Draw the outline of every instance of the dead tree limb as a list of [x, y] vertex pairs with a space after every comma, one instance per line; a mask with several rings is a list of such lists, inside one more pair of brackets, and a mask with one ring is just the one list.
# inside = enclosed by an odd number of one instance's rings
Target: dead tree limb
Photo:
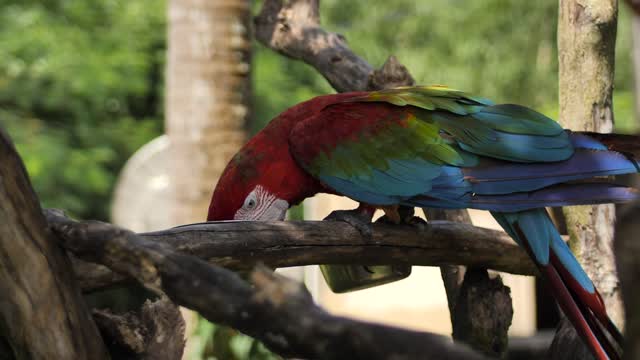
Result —
[[68, 258], [56, 244], [54, 235], [48, 231], [46, 222], [23, 165], [7, 135], [0, 129], [0, 237], [0, 336], [5, 338], [15, 358], [20, 359], [108, 359], [106, 348], [76, 285]]
[[251, 273], [252, 286], [241, 279], [236, 273], [207, 263], [193, 256], [178, 253], [169, 245], [151, 240], [106, 223], [96, 222], [77, 223], [60, 216], [50, 216], [53, 231], [58, 235], [62, 246], [84, 260], [101, 263], [118, 272], [132, 277], [148, 288], [159, 293], [164, 293], [175, 303], [197, 311], [210, 321], [231, 326], [262, 341], [274, 351], [285, 356], [293, 356], [314, 359], [334, 359], [347, 357], [351, 359], [423, 359], [427, 357], [442, 359], [480, 359], [484, 358], [464, 346], [451, 344], [447, 339], [433, 334], [406, 330], [332, 316], [315, 305], [310, 295], [302, 285], [277, 275], [262, 267]]
[[[536, 270], [526, 253], [511, 240], [504, 232], [444, 221], [435, 221], [423, 226], [400, 226], [381, 224], [372, 224], [372, 238], [368, 240], [350, 225], [342, 222], [300, 221], [281, 222], [215, 222], [187, 225], [156, 232], [139, 234], [144, 238], [186, 254], [193, 255], [209, 262], [229, 269], [243, 271], [251, 270], [259, 262], [274, 268], [324, 263], [337, 264], [357, 263], [365, 265], [377, 265], [390, 263], [431, 266], [458, 264], [489, 268], [517, 274], [536, 275]], [[104, 267], [82, 262], [76, 264], [76, 275], [85, 292], [110, 286], [123, 280], [123, 276], [115, 274]], [[47, 216], [52, 226], [65, 217], [48, 209]], [[92, 224], [91, 220], [78, 224]]]
[[368, 86], [368, 76], [373, 72], [373, 68], [366, 61], [355, 54], [349, 49], [343, 36], [326, 31], [320, 27], [318, 4], [319, 0], [295, 0], [291, 1], [275, 0], [266, 0], [259, 15], [254, 19], [256, 39], [272, 49], [284, 55], [304, 61], [317, 69], [338, 92], [366, 90]]

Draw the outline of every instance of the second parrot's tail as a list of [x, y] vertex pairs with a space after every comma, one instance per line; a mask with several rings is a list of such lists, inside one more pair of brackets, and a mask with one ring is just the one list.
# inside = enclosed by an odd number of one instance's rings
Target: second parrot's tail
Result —
[[497, 221], [514, 240], [528, 251], [545, 279], [548, 287], [558, 302], [562, 310], [572, 323], [583, 340], [598, 360], [613, 359], [620, 359], [619, 349], [622, 342], [622, 336], [607, 314], [603, 301], [591, 281], [562, 238], [549, 217], [545, 209], [533, 209], [519, 212], [491, 212]]

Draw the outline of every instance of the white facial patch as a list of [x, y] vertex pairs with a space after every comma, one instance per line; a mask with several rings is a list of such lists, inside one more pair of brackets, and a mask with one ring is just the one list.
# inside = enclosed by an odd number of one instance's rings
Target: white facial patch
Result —
[[274, 195], [270, 193], [260, 185], [257, 185], [252, 192], [249, 193], [245, 199], [243, 206], [238, 210], [234, 216], [234, 220], [268, 221], [284, 220], [289, 205], [287, 201], [278, 198]]

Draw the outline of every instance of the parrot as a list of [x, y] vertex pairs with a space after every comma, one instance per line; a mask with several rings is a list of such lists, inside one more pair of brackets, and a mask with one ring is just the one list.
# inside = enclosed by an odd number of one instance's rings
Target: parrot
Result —
[[451, 209], [477, 209], [490, 211], [499, 224], [531, 257], [561, 308], [596, 359], [618, 359], [622, 335], [607, 314], [603, 300], [594, 285], [557, 230], [547, 212], [546, 207], [628, 202], [639, 198], [637, 189], [611, 183], [609, 176], [640, 172], [639, 154], [633, 144], [637, 137], [629, 135], [576, 132], [565, 129], [552, 119], [527, 107], [514, 104], [496, 104], [490, 100], [440, 85], [431, 85], [322, 95], [293, 106], [274, 118], [233, 156], [220, 177], [213, 192], [207, 216], [208, 221], [236, 220], [255, 221], [284, 221], [287, 209], [320, 192], [348, 197], [360, 203], [352, 213], [370, 222], [376, 209], [382, 209], [388, 218], [398, 222], [400, 207]]

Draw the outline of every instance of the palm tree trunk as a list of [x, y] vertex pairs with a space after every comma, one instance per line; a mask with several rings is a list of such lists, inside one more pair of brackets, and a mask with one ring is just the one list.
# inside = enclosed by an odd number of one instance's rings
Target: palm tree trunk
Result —
[[231, 157], [246, 140], [245, 126], [249, 116], [250, 92], [250, 2], [246, 0], [170, 0], [168, 12], [168, 52], [166, 106], [166, 131], [171, 142], [170, 177], [173, 199], [173, 220], [177, 224], [204, 220], [213, 187]]
[[[169, 167], [170, 221], [173, 225], [205, 221], [212, 190], [230, 158], [244, 143], [247, 137], [245, 129], [250, 113], [251, 81], [250, 33], [251, 5], [248, 0], [170, 0], [168, 6], [168, 47], [166, 77], [166, 130], [170, 144]], [[198, 320], [195, 314], [183, 311], [188, 328], [193, 328]], [[193, 342], [187, 342], [184, 355], [189, 357], [193, 349]]]

